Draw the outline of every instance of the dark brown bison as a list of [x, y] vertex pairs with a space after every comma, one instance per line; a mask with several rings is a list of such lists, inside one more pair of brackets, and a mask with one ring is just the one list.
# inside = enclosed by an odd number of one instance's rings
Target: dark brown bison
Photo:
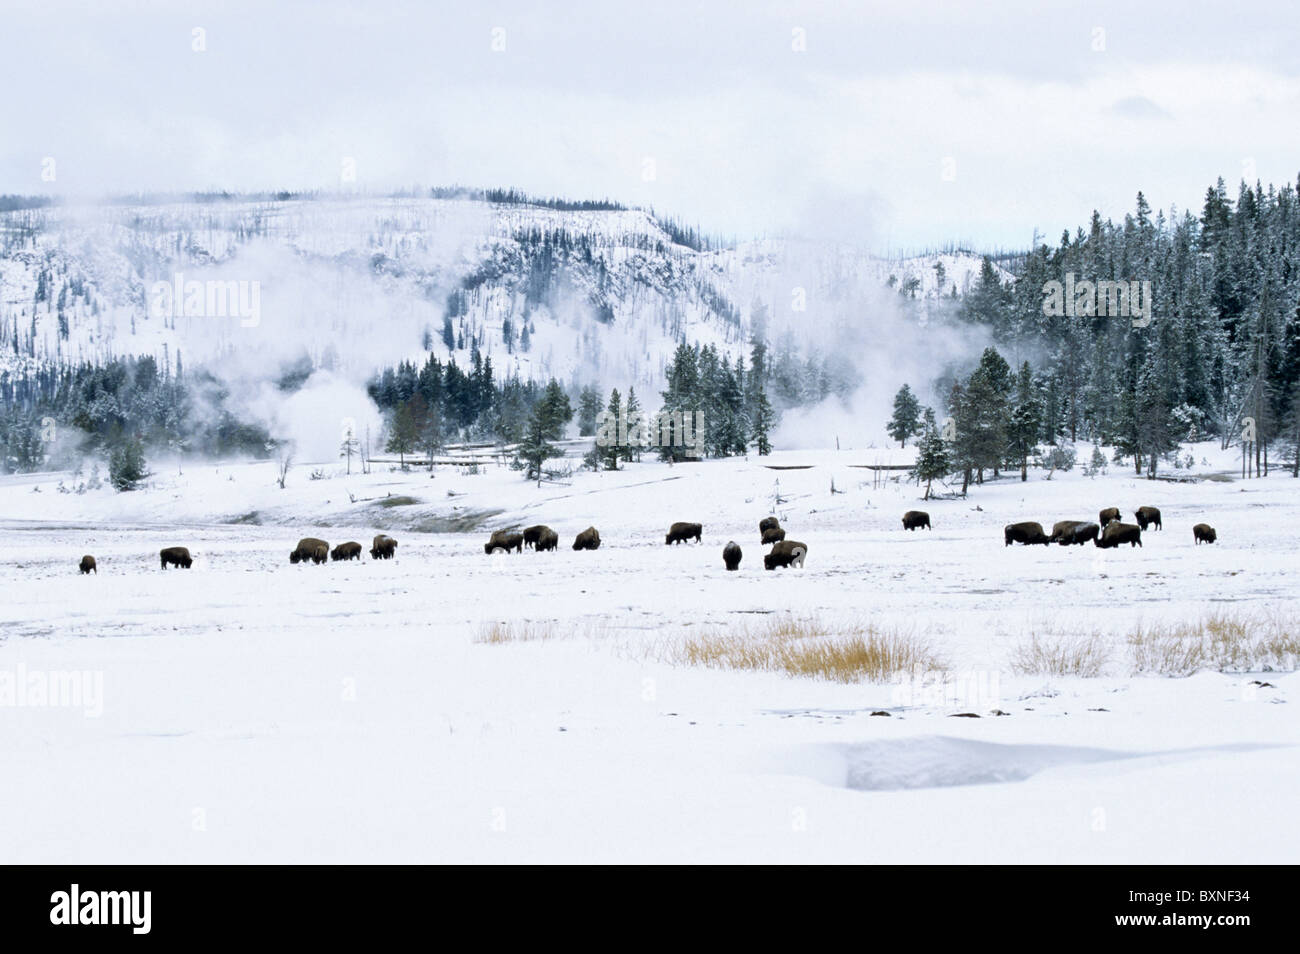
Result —
[[1098, 538], [1094, 541], [1096, 546], [1102, 548], [1114, 548], [1126, 543], [1132, 546], [1142, 546], [1141, 539], [1141, 528], [1135, 525], [1116, 522], [1112, 522], [1105, 527]]
[[783, 528], [778, 527], [771, 528], [763, 532], [762, 539], [762, 545], [766, 545], [784, 540], [787, 533]]
[[1061, 545], [1084, 545], [1088, 542], [1096, 542], [1101, 530], [1098, 524], [1090, 522], [1079, 522], [1073, 527], [1068, 536], [1060, 541]]
[[1135, 512], [1135, 518], [1140, 529], [1145, 530], [1150, 526], [1154, 526], [1154, 530], [1162, 530], [1161, 514], [1158, 508], [1147, 506], [1143, 506], [1138, 508]]
[[1198, 523], [1193, 528], [1195, 545], [1200, 545], [1202, 542], [1210, 544], [1215, 543], [1217, 539], [1217, 534], [1215, 529], [1210, 525], [1203, 523]]
[[759, 525], [760, 535], [766, 532], [770, 529], [779, 528], [779, 520], [774, 516], [770, 516], [760, 521]]
[[927, 512], [913, 510], [905, 513], [902, 518], [903, 528], [910, 531], [920, 528], [931, 529], [930, 517]]
[[797, 541], [783, 540], [775, 544], [770, 552], [764, 556], [764, 565], [766, 570], [794, 566], [802, 569], [807, 549], [807, 545]]
[[359, 542], [347, 542], [337, 546], [331, 551], [330, 556], [333, 561], [358, 560], [361, 558], [362, 546]]
[[513, 550], [522, 553], [524, 542], [524, 534], [516, 531], [499, 530], [492, 533], [489, 541], [484, 545], [485, 553], [490, 554], [499, 549], [505, 552]]
[[328, 558], [329, 546], [326, 542], [317, 538], [301, 538], [296, 547], [290, 554], [290, 560], [292, 564], [304, 563], [310, 561], [317, 564], [324, 563]]
[[370, 554], [374, 560], [383, 559], [392, 559], [398, 545], [395, 539], [385, 534], [378, 534], [373, 539]]
[[599, 532], [593, 527], [589, 527], [577, 535], [573, 544], [572, 549], [576, 551], [585, 550], [597, 550], [601, 543]]
[[1008, 525], [1004, 528], [1004, 538], [1006, 547], [1016, 542], [1027, 545], [1040, 544], [1047, 545], [1051, 542], [1049, 536], [1045, 533], [1041, 524], [1037, 522], [1021, 522]]
[[523, 533], [524, 543], [525, 547], [535, 547], [545, 531], [551, 529], [544, 525], [535, 525], [524, 529]]
[[1050, 542], [1059, 543], [1063, 545], [1069, 542], [1069, 538], [1075, 527], [1082, 521], [1059, 521], [1054, 524], [1052, 532], [1049, 538]]
[[702, 542], [702, 524], [685, 522], [674, 522], [666, 535], [665, 544], [681, 543], [693, 538], [697, 542]]
[[1105, 508], [1099, 512], [1099, 524], [1103, 529], [1109, 522], [1118, 522], [1120, 519], [1120, 511], [1118, 507]]
[[190, 568], [192, 564], [191, 555], [186, 547], [169, 547], [161, 549], [160, 554], [161, 569], [165, 569], [170, 565], [180, 568]]
[[542, 531], [535, 544], [534, 548], [536, 552], [551, 551], [557, 550], [559, 538], [557, 532], [548, 527], [543, 527]]
[[93, 571], [97, 574], [97, 564], [94, 556], [90, 555], [83, 555], [79, 564], [79, 569], [81, 574], [88, 574]]
[[729, 541], [723, 551], [723, 557], [725, 566], [728, 571], [733, 571], [737, 570], [742, 558], [742, 551], [739, 545], [733, 541]]

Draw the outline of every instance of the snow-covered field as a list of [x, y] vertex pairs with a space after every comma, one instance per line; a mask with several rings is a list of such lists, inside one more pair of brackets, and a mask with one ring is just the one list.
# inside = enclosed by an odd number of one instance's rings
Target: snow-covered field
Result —
[[[135, 493], [58, 493], [70, 474], [0, 477], [0, 690], [0, 761], [0, 858], [14, 862], [464, 861], [1295, 862], [1300, 856], [1294, 805], [1300, 782], [1300, 721], [1289, 704], [1297, 679], [1289, 671], [1135, 675], [1126, 636], [1141, 624], [1193, 622], [1214, 611], [1295, 616], [1295, 546], [1300, 484], [1281, 472], [1262, 480], [1233, 479], [1233, 456], [1198, 444], [1194, 483], [1149, 482], [1113, 465], [1106, 476], [1033, 472], [974, 487], [968, 498], [920, 502], [918, 489], [857, 466], [907, 460], [895, 450], [797, 452], [669, 467], [649, 462], [538, 488], [503, 466], [477, 475], [390, 470], [310, 481], [310, 465], [295, 466], [281, 491], [270, 463], [156, 468], [151, 487]], [[672, 662], [672, 649], [689, 635], [756, 624], [774, 613], [913, 634], [937, 648], [953, 681], [925, 673], [892, 682], [841, 684], [775, 674], [692, 668]], [[1143, 534], [1144, 548], [1003, 547], [1002, 525], [1019, 520], [1093, 519], [1102, 507], [1160, 506], [1165, 529]], [[1016, 674], [1011, 661], [1033, 634], [1098, 635], [1105, 647], [1103, 673], [1093, 678]], [[395, 560], [291, 567], [286, 555], [302, 535], [363, 542], [384, 530], [400, 540]], [[488, 557], [481, 546], [490, 529], [536, 523], [559, 530], [559, 552]], [[809, 550], [805, 569], [764, 573], [756, 523], [770, 512]], [[90, 693], [75, 705], [38, 705], [31, 686], [65, 674]], [[479, 640], [491, 623], [529, 620], [552, 638], [491, 644]], [[663, 546], [663, 532], [676, 519], [704, 523], [704, 545]], [[157, 551], [187, 545], [196, 558], [191, 571], [159, 570]], [[932, 513], [933, 531], [903, 532], [899, 516], [915, 506]], [[572, 552], [573, 534], [593, 524], [602, 532], [600, 551]], [[745, 549], [740, 572], [725, 572], [720, 549], [731, 538]], [[1217, 545], [1195, 547], [1190, 526], [1204, 520], [1218, 528]], [[83, 552], [97, 556], [98, 575], [77, 574]]]

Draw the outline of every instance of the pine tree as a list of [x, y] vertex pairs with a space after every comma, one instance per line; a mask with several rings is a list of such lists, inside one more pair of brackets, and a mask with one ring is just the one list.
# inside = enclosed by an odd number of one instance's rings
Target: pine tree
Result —
[[555, 428], [556, 421], [555, 408], [543, 400], [535, 405], [529, 417], [524, 436], [516, 450], [515, 465], [525, 471], [525, 479], [537, 480], [540, 485], [546, 460], [564, 456], [563, 452], [549, 443]]
[[623, 413], [621, 395], [617, 389], [612, 389], [606, 409], [606, 415], [600, 432], [603, 445], [600, 449], [606, 470], [617, 470], [622, 454], [622, 449], [619, 444], [618, 435], [619, 422], [623, 419]]
[[1028, 459], [1035, 451], [1037, 438], [1041, 424], [1042, 407], [1029, 363], [1025, 362], [1022, 366], [1018, 377], [1016, 398], [1008, 431], [1008, 457], [1020, 464], [1022, 482], [1027, 481]]
[[134, 491], [149, 475], [146, 466], [142, 442], [137, 435], [119, 439], [112, 448], [108, 462], [110, 483], [118, 492]]
[[920, 431], [920, 405], [908, 384], [904, 383], [894, 398], [893, 415], [887, 427], [888, 432], [891, 438], [900, 442], [900, 448], [906, 446], [906, 440]]
[[597, 419], [601, 409], [599, 394], [593, 386], [587, 385], [582, 390], [579, 397], [578, 418], [579, 436], [584, 437], [592, 436], [596, 433]]
[[417, 450], [417, 430], [410, 402], [404, 402], [397, 407], [391, 418], [389, 439], [386, 444], [386, 452], [399, 454], [399, 465], [405, 470], [404, 456]]
[[918, 482], [925, 481], [925, 500], [931, 499], [932, 482], [937, 479], [941, 480], [951, 472], [952, 467], [947, 450], [936, 422], [933, 410], [927, 407], [924, 413], [916, 463], [910, 476]]

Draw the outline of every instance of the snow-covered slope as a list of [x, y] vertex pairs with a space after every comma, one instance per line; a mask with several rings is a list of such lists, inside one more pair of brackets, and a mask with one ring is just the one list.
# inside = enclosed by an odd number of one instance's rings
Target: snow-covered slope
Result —
[[[0, 370], [16, 373], [41, 361], [93, 361], [130, 354], [151, 354], [172, 364], [181, 353], [186, 363], [234, 359], [268, 373], [306, 350], [314, 360], [362, 377], [381, 365], [431, 352], [465, 361], [474, 345], [491, 356], [497, 373], [566, 380], [616, 380], [655, 387], [675, 344], [686, 339], [736, 351], [747, 342], [754, 307], [761, 304], [773, 328], [801, 331], [838, 322], [867, 323], [898, 304], [898, 292], [916, 278], [912, 296], [923, 310], [927, 299], [968, 288], [979, 272], [980, 257], [964, 253], [901, 260], [875, 258], [858, 249], [803, 241], [765, 240], [701, 252], [680, 243], [655, 217], [641, 210], [576, 211], [466, 199], [336, 197], [325, 199], [46, 208], [0, 214]], [[237, 283], [242, 292], [256, 289], [257, 313], [218, 317], [156, 313], [154, 288], [159, 283]], [[442, 340], [448, 318], [451, 348]]]

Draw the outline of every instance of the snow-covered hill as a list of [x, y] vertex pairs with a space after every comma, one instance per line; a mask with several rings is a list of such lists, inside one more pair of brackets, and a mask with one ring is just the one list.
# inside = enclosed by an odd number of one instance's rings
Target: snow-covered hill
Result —
[[[44, 208], [0, 214], [0, 370], [15, 374], [42, 362], [99, 361], [115, 355], [152, 354], [162, 362], [238, 363], [242, 370], [270, 374], [305, 351], [317, 362], [361, 379], [384, 364], [429, 353], [466, 360], [474, 345], [491, 358], [498, 375], [659, 385], [666, 360], [679, 340], [714, 344], [733, 352], [745, 347], [756, 308], [762, 306], [771, 333], [789, 331], [818, 343], [837, 326], [889, 321], [907, 293], [912, 311], [921, 315], [942, 295], [965, 291], [978, 276], [981, 259], [967, 252], [899, 260], [876, 258], [856, 248], [803, 241], [766, 239], [717, 250], [698, 250], [674, 240], [678, 233], [641, 210], [565, 211], [543, 206], [471, 198], [329, 198]], [[197, 287], [199, 307], [230, 294], [225, 316], [197, 315], [178, 306]], [[158, 308], [158, 283], [181, 290], [179, 301]]]

